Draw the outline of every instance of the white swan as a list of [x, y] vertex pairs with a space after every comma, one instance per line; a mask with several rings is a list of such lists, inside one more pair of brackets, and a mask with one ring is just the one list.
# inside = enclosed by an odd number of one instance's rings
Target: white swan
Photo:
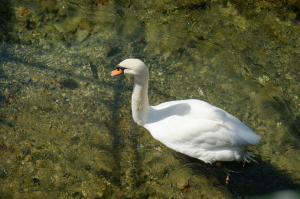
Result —
[[174, 150], [195, 158], [199, 159], [207, 163], [212, 163], [216, 161], [249, 161], [253, 158], [244, 149], [249, 145], [257, 145], [260, 141], [260, 137], [238, 119], [225, 111], [210, 104], [204, 101], [191, 99], [165, 102], [155, 106], [150, 106], [148, 100], [148, 83], [149, 75], [147, 66], [140, 59], [127, 59], [118, 64], [116, 69], [111, 72], [111, 76], [118, 76], [124, 74], [134, 75], [134, 87], [132, 97], [132, 115], [135, 122], [148, 130], [154, 138], [161, 142], [168, 147]]

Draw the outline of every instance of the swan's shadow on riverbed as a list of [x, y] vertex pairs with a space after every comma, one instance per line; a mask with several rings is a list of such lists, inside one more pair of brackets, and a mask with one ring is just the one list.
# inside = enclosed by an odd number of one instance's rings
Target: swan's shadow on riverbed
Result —
[[[235, 196], [242, 197], [263, 195], [275, 192], [282, 190], [300, 190], [300, 184], [295, 183], [289, 175], [289, 174], [276, 168], [268, 162], [262, 160], [258, 157], [256, 157], [257, 163], [253, 162], [244, 164], [236, 162], [224, 162], [210, 165], [203, 162], [197, 159], [186, 156], [182, 154], [176, 153], [176, 156], [181, 160], [183, 165], [188, 167], [192, 169], [194, 175], [205, 176], [208, 178], [214, 178], [218, 179], [220, 186], [223, 186], [231, 192]], [[226, 177], [228, 173], [230, 175], [230, 179], [227, 185], [226, 183]]]

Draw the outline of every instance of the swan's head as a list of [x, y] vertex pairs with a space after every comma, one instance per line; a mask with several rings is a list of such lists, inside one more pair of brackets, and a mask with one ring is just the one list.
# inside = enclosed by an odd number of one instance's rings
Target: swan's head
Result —
[[132, 59], [127, 59], [121, 62], [117, 65], [116, 69], [111, 72], [111, 76], [119, 76], [124, 74], [128, 74], [133, 75], [136, 77], [140, 77], [147, 76], [148, 74], [148, 69], [145, 63], [138, 59], [136, 59], [130, 58]]

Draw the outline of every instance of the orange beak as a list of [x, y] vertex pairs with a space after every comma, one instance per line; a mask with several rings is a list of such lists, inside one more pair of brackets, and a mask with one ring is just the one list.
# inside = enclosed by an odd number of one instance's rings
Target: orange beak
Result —
[[123, 74], [124, 74], [124, 70], [123, 70], [119, 68], [116, 69], [111, 72], [111, 76], [119, 76]]

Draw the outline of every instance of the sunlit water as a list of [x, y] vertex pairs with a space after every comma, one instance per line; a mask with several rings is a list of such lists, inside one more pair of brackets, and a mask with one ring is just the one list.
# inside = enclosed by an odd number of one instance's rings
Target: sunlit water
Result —
[[[2, 1], [0, 8], [1, 21], [0, 72], [0, 198], [253, 198], [261, 198], [283, 190], [297, 191], [300, 187], [300, 40], [300, 4], [295, 0], [285, 4], [274, 1], [259, 1], [252, 3], [245, 1], [177, 1], [118, 1], [107, 0], [69, 1], [41, 0], [37, 1]], [[133, 81], [129, 78], [110, 78], [110, 72], [118, 62], [130, 57], [143, 59], [150, 69], [150, 87], [149, 94], [151, 104], [177, 99], [195, 98], [205, 100], [235, 115], [262, 136], [262, 144], [249, 150], [255, 155], [258, 162], [244, 165], [207, 165], [171, 151], [152, 138], [146, 131], [132, 122], [130, 108], [130, 98]], [[229, 184], [225, 185], [225, 178], [228, 171], [231, 176]]]

